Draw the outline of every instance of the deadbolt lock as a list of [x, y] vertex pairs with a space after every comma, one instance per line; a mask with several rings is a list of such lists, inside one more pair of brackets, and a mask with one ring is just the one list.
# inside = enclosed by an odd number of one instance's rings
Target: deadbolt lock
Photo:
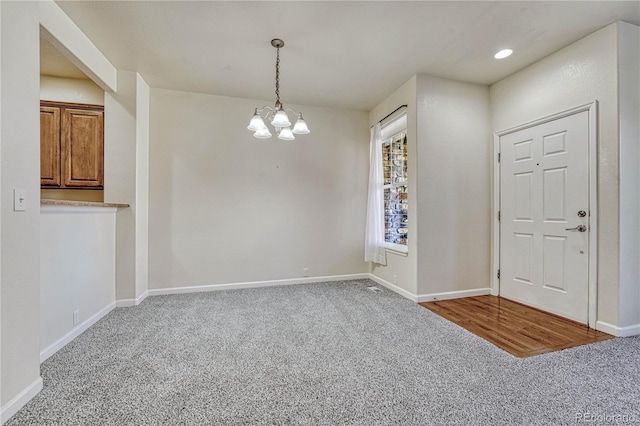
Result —
[[588, 214], [583, 210], [579, 210], [581, 211], [578, 211], [577, 215], [579, 216], [577, 217], [584, 217]]

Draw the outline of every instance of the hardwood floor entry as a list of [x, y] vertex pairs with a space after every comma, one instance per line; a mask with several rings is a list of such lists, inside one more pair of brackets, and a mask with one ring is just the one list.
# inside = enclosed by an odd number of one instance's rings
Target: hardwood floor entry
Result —
[[515, 302], [499, 297], [487, 295], [475, 297], [420, 303], [424, 307], [481, 337], [515, 356], [522, 358], [614, 338], [611, 335], [591, 329], [585, 325]]

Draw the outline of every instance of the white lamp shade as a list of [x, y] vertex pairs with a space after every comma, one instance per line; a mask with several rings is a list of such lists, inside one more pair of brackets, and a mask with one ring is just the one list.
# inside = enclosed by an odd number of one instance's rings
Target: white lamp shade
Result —
[[259, 129], [254, 133], [254, 137], [261, 139], [266, 139], [271, 137], [272, 135], [266, 126], [263, 127]]
[[301, 115], [296, 122], [293, 128], [292, 132], [295, 134], [306, 134], [310, 133], [310, 132], [304, 119], [303, 119]]
[[282, 128], [278, 136], [279, 139], [284, 140], [294, 140], [295, 138], [290, 127], [286, 127]]
[[288, 117], [286, 113], [282, 107], [276, 112], [276, 113], [271, 123], [274, 127], [278, 127], [282, 128], [289, 127], [291, 124]]
[[248, 126], [247, 129], [251, 131], [256, 132], [261, 129], [266, 127], [265, 123], [260, 115], [256, 113], [252, 117]]

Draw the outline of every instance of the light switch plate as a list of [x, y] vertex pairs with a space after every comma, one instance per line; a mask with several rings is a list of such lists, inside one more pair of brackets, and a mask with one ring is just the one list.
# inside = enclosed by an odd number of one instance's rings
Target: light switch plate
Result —
[[15, 188], [14, 191], [14, 211], [18, 212], [22, 211], [26, 211], [26, 191], [23, 189], [19, 188]]

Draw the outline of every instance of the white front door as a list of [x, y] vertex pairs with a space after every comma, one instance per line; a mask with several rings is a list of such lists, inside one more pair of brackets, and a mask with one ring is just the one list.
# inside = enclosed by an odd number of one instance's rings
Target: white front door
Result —
[[588, 323], [589, 265], [589, 112], [585, 111], [500, 136], [501, 167], [500, 180], [500, 295], [507, 298], [584, 323]]

